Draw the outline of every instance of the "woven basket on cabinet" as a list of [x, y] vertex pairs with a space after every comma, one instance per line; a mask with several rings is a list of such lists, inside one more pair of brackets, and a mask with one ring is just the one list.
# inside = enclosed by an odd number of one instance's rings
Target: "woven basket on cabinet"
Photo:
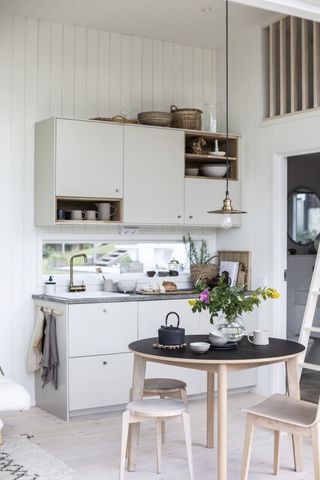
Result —
[[202, 111], [198, 109], [186, 108], [178, 109], [175, 105], [171, 105], [170, 110], [172, 114], [172, 122], [171, 126], [175, 128], [189, 129], [194, 130], [201, 130], [201, 117]]
[[217, 276], [219, 272], [219, 266], [215, 264], [199, 264], [195, 265], [191, 265], [190, 269], [191, 277], [191, 281], [194, 286], [198, 280], [198, 279], [210, 281], [212, 278]]

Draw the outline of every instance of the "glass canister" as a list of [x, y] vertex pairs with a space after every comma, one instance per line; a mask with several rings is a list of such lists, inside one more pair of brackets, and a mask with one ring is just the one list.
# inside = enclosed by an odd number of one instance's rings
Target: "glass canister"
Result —
[[169, 275], [175, 276], [179, 275], [180, 265], [179, 261], [174, 258], [171, 259], [168, 265]]
[[205, 130], [208, 131], [216, 133], [217, 131], [217, 107], [215, 103], [211, 103], [207, 102], [205, 104], [205, 113], [204, 111], [205, 117]]

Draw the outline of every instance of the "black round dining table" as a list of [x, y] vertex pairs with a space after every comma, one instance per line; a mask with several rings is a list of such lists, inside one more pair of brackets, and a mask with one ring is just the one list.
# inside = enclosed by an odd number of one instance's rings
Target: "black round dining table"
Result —
[[[304, 350], [304, 346], [298, 343], [284, 339], [270, 338], [269, 345], [258, 346], [251, 344], [245, 336], [234, 348], [213, 348], [202, 354], [194, 353], [189, 346], [190, 342], [208, 342], [208, 335], [188, 335], [186, 339], [186, 344], [185, 348], [174, 350], [153, 348], [158, 342], [158, 338], [141, 339], [130, 344], [128, 348], [134, 353], [134, 362], [132, 388], [132, 396], [134, 400], [142, 398], [146, 367], [147, 361], [205, 371], [207, 372], [207, 447], [212, 448], [214, 444], [214, 391], [215, 373], [218, 378], [218, 409], [217, 474], [212, 477], [221, 480], [227, 480], [227, 383], [228, 373], [256, 367], [284, 362], [286, 366], [288, 395], [299, 399], [299, 380], [298, 357]], [[136, 464], [136, 450], [139, 434], [139, 428], [136, 423], [130, 430], [128, 457], [128, 471], [134, 471]], [[302, 458], [302, 448], [301, 437], [293, 435], [294, 458]]]

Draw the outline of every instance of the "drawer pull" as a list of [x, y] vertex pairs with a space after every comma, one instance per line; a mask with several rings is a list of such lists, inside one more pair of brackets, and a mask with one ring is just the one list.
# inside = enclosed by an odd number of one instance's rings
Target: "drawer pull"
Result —
[[101, 362], [104, 364], [102, 365], [107, 365], [109, 363], [106, 361]]
[[107, 313], [107, 309], [103, 309], [103, 313]]

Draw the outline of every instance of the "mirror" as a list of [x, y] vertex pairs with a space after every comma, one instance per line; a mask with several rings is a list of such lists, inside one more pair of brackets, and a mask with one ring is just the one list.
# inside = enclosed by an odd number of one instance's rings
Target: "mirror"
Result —
[[317, 194], [305, 188], [300, 188], [290, 193], [288, 200], [288, 235], [293, 242], [302, 245], [306, 245], [311, 243], [320, 235], [320, 200]]

